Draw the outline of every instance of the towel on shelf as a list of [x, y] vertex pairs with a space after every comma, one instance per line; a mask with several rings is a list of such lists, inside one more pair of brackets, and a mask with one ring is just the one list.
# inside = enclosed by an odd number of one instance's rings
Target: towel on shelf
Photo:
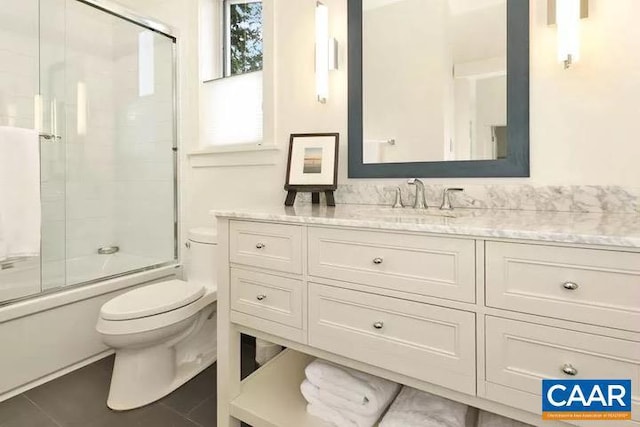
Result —
[[368, 374], [334, 364], [320, 359], [317, 359], [306, 367], [305, 371], [308, 381], [319, 389], [319, 398], [327, 405], [366, 416], [379, 413], [386, 408], [398, 392], [400, 386], [393, 382]]
[[391, 406], [380, 423], [379, 427], [464, 427], [466, 420], [466, 413], [468, 408], [466, 405], [405, 386]]
[[12, 127], [0, 126], [0, 261], [13, 258], [39, 256], [40, 252], [41, 209], [40, 196], [40, 164], [39, 135], [37, 131]]
[[325, 405], [320, 402], [316, 402], [307, 404], [306, 411], [311, 415], [329, 423], [334, 426], [339, 427], [355, 427], [358, 425], [350, 420], [346, 418], [337, 410], [329, 407]]
[[308, 380], [304, 380], [300, 388], [305, 399], [308, 403], [307, 408], [308, 413], [323, 420], [331, 423], [338, 427], [371, 427], [375, 424], [386, 407], [375, 413], [370, 415], [365, 415], [359, 414], [346, 410], [334, 407], [322, 401], [319, 395], [319, 388], [314, 385]]
[[477, 427], [533, 427], [527, 424], [511, 419], [492, 413], [484, 411], [480, 411], [478, 419]]

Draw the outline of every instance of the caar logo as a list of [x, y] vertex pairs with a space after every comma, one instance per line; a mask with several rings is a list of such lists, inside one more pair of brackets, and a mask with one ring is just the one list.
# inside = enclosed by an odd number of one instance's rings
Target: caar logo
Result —
[[543, 419], [552, 420], [631, 420], [631, 380], [543, 380], [542, 389], [542, 403]]

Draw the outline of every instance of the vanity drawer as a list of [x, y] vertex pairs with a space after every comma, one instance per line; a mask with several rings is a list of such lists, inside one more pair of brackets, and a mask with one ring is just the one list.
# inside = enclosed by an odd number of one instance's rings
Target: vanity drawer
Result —
[[309, 283], [309, 345], [412, 377], [469, 394], [475, 394], [475, 317], [473, 313], [317, 284]]
[[[525, 405], [527, 410], [540, 413], [541, 379], [632, 379], [633, 418], [637, 421], [640, 417], [640, 343], [636, 342], [499, 318], [487, 316], [485, 325], [486, 353], [486, 381], [506, 388], [488, 386], [488, 397], [503, 403]], [[575, 375], [566, 374], [563, 370], [575, 369]], [[519, 396], [509, 391], [514, 389], [525, 393]]]
[[640, 331], [640, 253], [636, 253], [511, 243], [486, 242], [486, 302], [488, 306], [552, 317], [636, 331]]
[[475, 302], [475, 244], [473, 240], [433, 237], [421, 235], [310, 227], [308, 231], [309, 235], [309, 275], [346, 281], [399, 291], [466, 302]]
[[303, 281], [281, 277], [269, 274], [232, 268], [230, 275], [230, 283], [231, 311], [239, 313], [243, 313], [250, 316], [298, 329], [303, 327]]
[[302, 230], [301, 226], [261, 223], [238, 221], [230, 221], [230, 239], [229, 246], [231, 262], [240, 264], [298, 274], [302, 274]]

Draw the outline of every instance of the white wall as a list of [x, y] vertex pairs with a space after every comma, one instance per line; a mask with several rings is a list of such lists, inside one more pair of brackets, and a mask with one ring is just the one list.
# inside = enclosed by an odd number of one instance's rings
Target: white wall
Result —
[[[583, 40], [583, 60], [570, 70], [564, 70], [555, 60], [555, 28], [546, 25], [546, 0], [531, 0], [531, 179], [462, 179], [430, 180], [458, 185], [488, 183], [524, 183], [538, 185], [607, 185], [640, 186], [640, 170], [637, 166], [640, 151], [634, 125], [640, 115], [638, 76], [640, 72], [639, 31], [636, 21], [640, 14], [640, 2], [633, 0], [590, 0], [590, 19], [582, 22]], [[345, 65], [347, 40], [347, 2], [343, 0], [328, 0], [332, 32], [341, 45], [341, 69], [332, 73], [330, 98], [325, 106], [316, 102], [314, 94], [314, 0], [277, 0], [277, 142], [282, 148], [277, 164], [268, 166], [185, 169], [186, 187], [185, 226], [207, 225], [213, 223], [207, 211], [212, 208], [251, 206], [267, 203], [282, 204], [288, 135], [293, 132], [336, 131], [341, 133], [339, 182], [347, 183], [347, 69]], [[165, 12], [159, 18], [178, 23], [181, 19], [191, 26], [182, 27], [182, 37], [189, 40], [191, 54], [184, 55], [182, 89], [187, 102], [197, 96], [197, 47], [193, 45], [197, 20], [195, 0], [176, 2], [145, 0], [127, 0], [143, 9], [158, 3]], [[187, 126], [183, 133], [188, 135], [183, 141], [187, 150], [197, 148], [197, 136], [191, 132], [198, 127]], [[188, 104], [182, 115], [195, 113]], [[363, 182], [387, 182], [391, 180], [363, 180]], [[190, 117], [183, 122], [188, 125], [195, 119]]]
[[[405, 0], [380, 7], [365, 10], [363, 14], [363, 68], [368, 71], [363, 74], [363, 93], [364, 139], [376, 141], [395, 139], [395, 146], [383, 146], [384, 156], [379, 162], [436, 161], [445, 159], [444, 146], [446, 129], [445, 122], [447, 114], [445, 100], [449, 97], [448, 89], [451, 79], [451, 55], [448, 38], [448, 3], [440, 1]], [[405, 72], [399, 72], [399, 64], [406, 64]]]

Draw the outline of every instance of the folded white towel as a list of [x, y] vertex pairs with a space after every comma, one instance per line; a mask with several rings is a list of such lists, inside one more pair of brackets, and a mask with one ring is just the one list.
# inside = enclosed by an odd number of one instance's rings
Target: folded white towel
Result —
[[301, 391], [305, 399], [308, 403], [307, 408], [307, 412], [316, 417], [329, 422], [338, 427], [372, 427], [378, 420], [385, 407], [377, 413], [370, 415], [363, 415], [354, 413], [347, 410], [335, 408], [322, 401], [319, 396], [319, 389], [306, 379], [301, 385]]
[[527, 424], [511, 419], [492, 413], [484, 411], [480, 411], [477, 426], [480, 427], [533, 427]]
[[39, 137], [38, 133], [33, 130], [10, 127], [0, 127], [0, 261], [11, 258], [38, 256], [40, 252], [40, 223], [41, 219]]
[[338, 427], [353, 427], [357, 425], [346, 418], [337, 410], [329, 407], [319, 402], [307, 404], [306, 411], [311, 415], [329, 423], [330, 425]]
[[379, 426], [382, 427], [465, 427], [466, 413], [468, 408], [466, 405], [405, 386], [389, 409]]
[[399, 384], [368, 374], [331, 363], [320, 359], [317, 359], [306, 367], [305, 371], [307, 379], [319, 389], [320, 399], [327, 405], [363, 415], [371, 415], [379, 413], [387, 407], [399, 390]]

